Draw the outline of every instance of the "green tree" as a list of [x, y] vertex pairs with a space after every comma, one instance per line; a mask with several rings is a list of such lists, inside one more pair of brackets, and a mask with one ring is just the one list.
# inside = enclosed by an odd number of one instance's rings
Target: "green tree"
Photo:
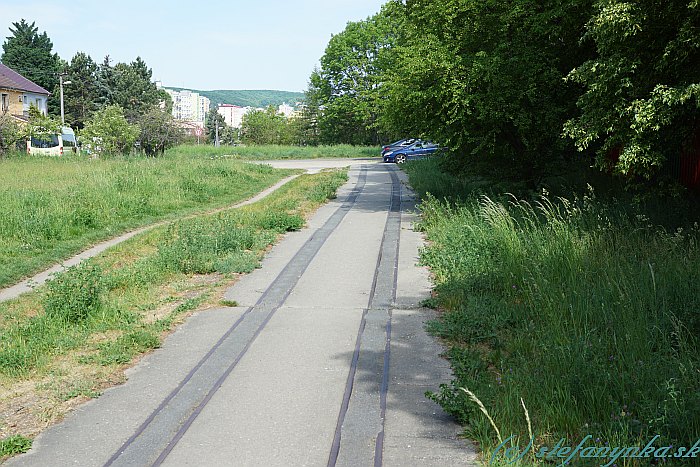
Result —
[[230, 126], [226, 126], [223, 130], [220, 128], [219, 140], [221, 145], [234, 145], [239, 143], [240, 141], [239, 129]]
[[82, 140], [85, 146], [93, 153], [99, 155], [106, 155], [127, 154], [131, 152], [140, 133], [138, 125], [131, 124], [126, 120], [123, 109], [116, 105], [111, 105], [94, 113], [92, 117], [85, 123], [85, 127], [80, 134]]
[[563, 80], [570, 70], [593, 52], [590, 42], [581, 41], [585, 25], [592, 11], [591, 0], [560, 1], [556, 0], [531, 1], [509, 0], [496, 2], [479, 0], [408, 0], [406, 7], [406, 37], [386, 78], [387, 85], [386, 120], [395, 128], [412, 135], [431, 137], [452, 148], [454, 170], [485, 170], [491, 172], [497, 166], [500, 176], [535, 184], [547, 172], [560, 168], [573, 149], [561, 135], [564, 122], [575, 114], [575, 101], [580, 91], [578, 86]]
[[287, 119], [284, 115], [278, 113], [274, 107], [270, 106], [265, 110], [255, 110], [248, 113], [243, 117], [241, 129], [241, 138], [244, 143], [251, 144], [292, 144], [292, 137]]
[[175, 123], [171, 113], [162, 110], [158, 108], [153, 108], [139, 119], [138, 124], [140, 131], [138, 141], [141, 148], [148, 156], [156, 156], [159, 154], [163, 154], [165, 150], [180, 143], [184, 136], [183, 130], [179, 127]]
[[364, 21], [350, 22], [342, 32], [332, 37], [321, 60], [321, 68], [312, 72], [306, 98], [310, 110], [320, 110], [316, 118], [321, 143], [378, 144], [383, 136], [378, 121], [380, 110], [381, 89], [383, 82], [383, 73], [393, 62], [392, 53], [400, 35], [402, 16], [399, 2], [389, 2], [378, 14]]
[[219, 140], [221, 143], [222, 139], [222, 131], [227, 127], [224, 117], [220, 114], [216, 108], [212, 108], [207, 114], [205, 121], [205, 129], [206, 135], [208, 139], [211, 143], [214, 143], [216, 139], [217, 127], [218, 125]]
[[[596, 3], [595, 13], [588, 23], [586, 36], [595, 42], [597, 55], [570, 72], [569, 80], [584, 86], [585, 91], [578, 101], [581, 113], [566, 124], [565, 133], [573, 139], [580, 150], [595, 149], [599, 166], [613, 169], [618, 172], [650, 178], [669, 160], [679, 160], [684, 144], [700, 131], [700, 6], [700, 2], [691, 0], [672, 0], [661, 2], [642, 0], [635, 2], [616, 0], [601, 0]], [[607, 157], [614, 152], [619, 152], [619, 159]]]
[[321, 116], [321, 109], [323, 98], [320, 92], [320, 75], [319, 71], [316, 67], [312, 73], [301, 109], [301, 114], [296, 124], [300, 144], [305, 145], [311, 145], [315, 146], [319, 144], [321, 138], [319, 124], [319, 120]]
[[60, 111], [58, 99], [55, 92], [58, 85], [58, 75], [60, 68], [60, 60], [57, 54], [53, 52], [53, 44], [45, 32], [39, 34], [38, 28], [33, 21], [30, 25], [23, 18], [21, 21], [12, 23], [13, 27], [9, 28], [12, 36], [8, 36], [3, 44], [3, 53], [0, 60], [4, 64], [45, 89], [53, 93], [49, 101], [49, 111], [56, 116]]
[[152, 71], [141, 58], [137, 57], [131, 64], [117, 63], [112, 70], [113, 81], [109, 103], [118, 105], [123, 108], [126, 118], [130, 121], [136, 121], [161, 102], [161, 94], [152, 80]]
[[64, 81], [70, 81], [70, 84], [64, 86], [64, 105], [66, 122], [72, 127], [78, 129], [83, 128], [85, 122], [99, 107], [99, 90], [97, 78], [98, 66], [89, 55], [79, 51], [71, 60], [65, 70], [66, 74]]
[[157, 94], [159, 105], [160, 108], [167, 113], [172, 114], [173, 106], [174, 105], [171, 95], [163, 89], [158, 89]]
[[98, 97], [98, 103], [99, 107], [105, 107], [113, 103], [113, 94], [116, 87], [115, 75], [113, 66], [111, 64], [111, 59], [108, 54], [99, 65], [96, 71], [96, 78]]

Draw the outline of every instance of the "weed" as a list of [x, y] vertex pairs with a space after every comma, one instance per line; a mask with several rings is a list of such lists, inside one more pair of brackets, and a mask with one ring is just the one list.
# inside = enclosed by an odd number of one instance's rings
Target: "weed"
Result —
[[19, 435], [14, 435], [0, 440], [0, 457], [16, 455], [17, 454], [24, 453], [30, 450], [32, 445], [32, 440], [26, 437]]
[[93, 360], [102, 365], [123, 364], [128, 363], [137, 355], [146, 351], [160, 347], [160, 341], [159, 336], [145, 329], [135, 329], [121, 336], [115, 340], [101, 345], [99, 349], [99, 354], [91, 359], [87, 359], [87, 361]]
[[[299, 214], [291, 214], [284, 212], [279, 212], [269, 211], [262, 214], [256, 221], [256, 225], [265, 230], [272, 230], [280, 233], [300, 230], [304, 225], [305, 221]], [[320, 202], [325, 201], [329, 197], [323, 197]]]
[[261, 266], [260, 265], [257, 254], [250, 251], [236, 251], [228, 254], [216, 262], [214, 265], [215, 271], [222, 273], [249, 273]]
[[173, 314], [175, 315], [187, 312], [195, 309], [206, 299], [206, 295], [200, 295], [195, 297], [186, 300], [180, 304], [173, 310]]
[[89, 398], [94, 398], [98, 397], [102, 394], [93, 388], [89, 383], [83, 382], [77, 382], [67, 391], [61, 393], [60, 398], [65, 401], [78, 397], [83, 396]]

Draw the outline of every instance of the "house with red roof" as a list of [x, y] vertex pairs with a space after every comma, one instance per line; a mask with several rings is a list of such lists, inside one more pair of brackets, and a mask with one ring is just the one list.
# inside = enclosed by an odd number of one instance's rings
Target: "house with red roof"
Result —
[[8, 114], [22, 120], [26, 120], [29, 113], [30, 106], [35, 106], [39, 111], [45, 115], [47, 114], [47, 103], [50, 92], [3, 64], [0, 64], [0, 112]]

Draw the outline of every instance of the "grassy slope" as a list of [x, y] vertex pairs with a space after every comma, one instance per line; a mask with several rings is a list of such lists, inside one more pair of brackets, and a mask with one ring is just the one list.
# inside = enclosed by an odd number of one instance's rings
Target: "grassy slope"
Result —
[[136, 159], [88, 160], [77, 158], [15, 158], [0, 160], [0, 277], [0, 286], [8, 285], [80, 250], [97, 240], [113, 236], [130, 228], [171, 216], [230, 204], [253, 195], [289, 173], [284, 171], [274, 171], [270, 168], [227, 160], [214, 160], [172, 156], [158, 159]]
[[182, 145], [167, 150], [169, 155], [215, 157], [224, 157], [232, 159], [249, 160], [309, 159], [324, 158], [356, 158], [379, 157], [380, 153], [380, 147], [368, 147], [345, 145], [323, 146], [308, 146], [304, 147], [296, 146], [265, 145], [253, 146], [225, 146], [215, 147], [211, 145]]
[[[564, 200], [547, 195], [525, 202], [495, 193], [489, 198], [469, 195], [454, 205], [426, 196], [423, 202], [423, 225], [431, 244], [422, 252], [422, 261], [432, 268], [437, 292], [433, 304], [442, 310], [441, 319], [431, 324], [432, 331], [446, 340], [456, 379], [433, 396], [468, 428], [467, 434], [481, 443], [488, 457], [498, 443], [491, 425], [460, 387], [469, 388], [481, 399], [505, 437], [515, 432], [524, 448], [529, 437], [520, 397], [529, 409], [537, 444], [552, 446], [563, 436], [574, 446], [588, 434], [594, 438], [588, 445], [632, 446], [643, 444], [657, 434], [662, 436], [655, 445], [692, 446], [700, 436], [700, 362], [697, 337], [700, 333], [700, 293], [700, 231], [696, 224], [674, 231], [649, 221], [653, 213], [590, 193]], [[423, 192], [433, 190], [445, 195], [433, 181], [450, 177], [440, 173], [435, 163], [408, 164], [411, 183]], [[468, 183], [451, 179], [452, 192], [468, 193]]]
[[[347, 180], [344, 170], [301, 176], [259, 202], [242, 208], [175, 222], [140, 235], [64, 273], [38, 290], [12, 302], [0, 303], [0, 413], [8, 421], [0, 424], [0, 438], [18, 435], [33, 436], [50, 421], [55, 421], [80, 397], [96, 397], [102, 389], [121, 379], [121, 372], [137, 355], [159, 346], [163, 336], [189, 312], [204, 305], [218, 305], [225, 289], [238, 275], [255, 269], [265, 251], [284, 231], [300, 229], [306, 215], [333, 196], [337, 188]], [[12, 407], [27, 405], [32, 409], [17, 413]]]

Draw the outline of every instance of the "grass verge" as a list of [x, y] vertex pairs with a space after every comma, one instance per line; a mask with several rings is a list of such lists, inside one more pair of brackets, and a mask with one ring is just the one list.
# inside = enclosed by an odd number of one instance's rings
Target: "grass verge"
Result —
[[263, 166], [225, 160], [214, 160], [190, 157], [138, 158], [122, 158], [102, 160], [88, 160], [78, 157], [25, 157], [0, 158], [0, 283], [0, 287], [9, 285], [28, 275], [39, 271], [83, 249], [94, 242], [117, 235], [131, 228], [148, 224], [157, 220], [228, 205], [254, 195], [290, 173]]
[[[656, 446], [692, 447], [700, 437], [700, 360], [698, 340], [700, 333], [700, 293], [700, 230], [697, 223], [671, 229], [649, 220], [656, 214], [617, 199], [599, 198], [594, 190], [565, 198], [543, 193], [526, 200], [503, 194], [467, 195], [461, 200], [439, 200], [427, 193], [422, 200], [423, 224], [429, 243], [420, 256], [432, 271], [436, 288], [430, 304], [442, 311], [438, 320], [430, 324], [430, 330], [446, 342], [455, 380], [429, 395], [466, 426], [466, 435], [480, 443], [486, 462], [496, 453], [496, 461], [504, 465], [511, 459], [502, 456], [494, 424], [499, 428], [502, 440], [515, 435], [505, 446], [525, 448], [530, 438], [523, 402], [529, 411], [535, 446], [519, 465], [532, 465], [542, 462], [531, 454], [564, 438], [564, 446], [576, 446], [584, 440], [586, 447], [644, 446], [657, 434]], [[436, 165], [409, 166], [412, 184], [429, 188]], [[647, 465], [651, 459], [621, 459], [617, 465]], [[460, 388], [467, 388], [479, 399], [495, 423], [491, 423], [479, 404]], [[601, 465], [599, 458], [588, 464], [577, 457], [571, 465]], [[461, 185], [465, 194], [470, 188], [466, 181], [451, 180], [453, 186]], [[685, 459], [689, 466], [698, 459]]]
[[166, 154], [183, 156], [228, 157], [232, 159], [249, 160], [307, 159], [326, 158], [356, 158], [379, 157], [380, 153], [380, 147], [353, 146], [349, 145], [315, 146], [290, 146], [272, 145], [226, 146], [215, 147], [211, 145], [181, 145], [168, 150]]
[[[14, 301], [0, 304], [0, 439], [20, 435], [30, 438], [47, 425], [58, 420], [72, 407], [89, 398], [98, 396], [105, 388], [123, 381], [123, 369], [141, 354], [159, 346], [164, 336], [194, 310], [221, 305], [224, 291], [239, 275], [256, 269], [263, 254], [284, 232], [301, 228], [307, 215], [335, 194], [336, 189], [348, 179], [344, 170], [301, 176], [257, 203], [238, 209], [176, 221], [141, 234], [60, 274], [41, 288]], [[234, 302], [224, 302], [225, 306], [235, 306]]]

